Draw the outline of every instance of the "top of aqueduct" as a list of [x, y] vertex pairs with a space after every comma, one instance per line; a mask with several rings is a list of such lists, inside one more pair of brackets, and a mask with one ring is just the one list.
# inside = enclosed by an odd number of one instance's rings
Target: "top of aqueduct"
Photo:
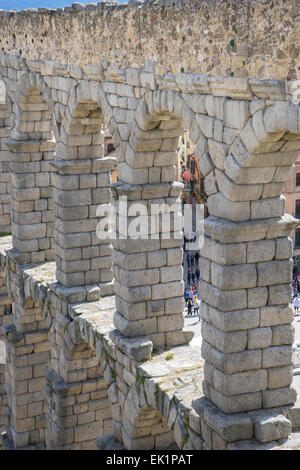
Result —
[[300, 78], [299, 54], [300, 46], [300, 3], [296, 0], [148, 0], [143, 3], [133, 0], [126, 4], [119, 4], [114, 0], [86, 5], [76, 3], [71, 6], [54, 10], [42, 8], [19, 11], [0, 11], [0, 50], [11, 55], [20, 55], [27, 59], [53, 60], [58, 63], [79, 65], [105, 65], [106, 61], [122, 68], [130, 66], [139, 68], [150, 62], [155, 64], [157, 74], [169, 72], [177, 73], [184, 72], [201, 73], [216, 76], [246, 76], [264, 79], [289, 79], [294, 80]]

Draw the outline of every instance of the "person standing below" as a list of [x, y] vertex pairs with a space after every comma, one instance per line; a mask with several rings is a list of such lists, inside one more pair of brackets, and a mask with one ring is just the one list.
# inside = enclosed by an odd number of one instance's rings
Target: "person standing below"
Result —
[[190, 284], [191, 276], [190, 271], [188, 271], [187, 276], [187, 283]]
[[195, 273], [197, 281], [199, 281], [200, 273], [198, 266], [195, 271]]
[[195, 255], [195, 260], [198, 267], [199, 258], [200, 256], [198, 252], [198, 250]]
[[188, 268], [190, 268], [190, 256], [189, 252], [186, 256], [186, 259]]
[[294, 313], [295, 315], [298, 314], [299, 306], [300, 306], [299, 297], [296, 297], [294, 301]]
[[293, 296], [295, 299], [298, 295], [298, 290], [296, 286], [294, 286], [293, 289]]
[[195, 274], [193, 270], [191, 274], [192, 283], [194, 284], [195, 282]]
[[193, 307], [194, 305], [194, 315], [198, 315], [199, 317], [199, 302], [197, 296], [198, 295], [195, 295], [194, 300]]
[[191, 255], [191, 267], [194, 267], [194, 255]]
[[186, 288], [184, 293], [185, 305], [189, 304], [188, 303], [189, 294], [188, 292], [188, 288]]
[[188, 315], [192, 315], [192, 301], [193, 300], [189, 299], [188, 304]]

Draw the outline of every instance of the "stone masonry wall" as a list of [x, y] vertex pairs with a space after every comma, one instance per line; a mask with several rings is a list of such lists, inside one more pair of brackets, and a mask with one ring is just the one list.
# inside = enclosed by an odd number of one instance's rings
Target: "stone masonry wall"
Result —
[[[226, 77], [187, 72], [158, 74], [153, 62], [137, 67], [118, 68], [118, 60], [97, 65], [79, 65], [73, 57], [67, 64], [42, 59], [38, 60], [0, 53], [0, 74], [12, 104], [12, 130], [7, 144], [10, 151], [13, 207], [13, 237], [1, 242], [1, 265], [12, 307], [11, 323], [2, 327], [7, 353], [6, 376], [7, 400], [5, 448], [40, 448], [81, 449], [94, 448], [97, 435], [99, 448], [153, 449], [175, 445], [181, 449], [228, 449], [236, 444], [261, 446], [266, 443], [274, 448], [300, 424], [291, 370], [294, 333], [290, 306], [291, 246], [287, 235], [299, 222], [286, 214], [282, 188], [300, 151], [300, 108], [294, 92], [298, 85], [297, 80], [261, 80], [257, 78], [237, 77], [225, 70]], [[156, 214], [146, 232], [156, 235], [153, 239], [130, 239], [125, 235], [133, 213], [127, 220], [120, 208], [122, 198], [127, 195], [129, 211], [135, 202], [145, 209], [161, 203], [163, 216], [170, 214], [172, 206], [181, 218], [180, 196], [182, 185], [175, 182], [175, 162], [178, 139], [185, 129], [189, 129], [201, 171], [204, 175], [210, 215], [205, 222], [205, 241], [200, 260], [202, 311], [203, 361], [198, 350], [188, 345], [193, 335], [183, 329], [182, 229], [172, 221], [169, 237]], [[116, 238], [111, 242], [99, 239], [96, 233], [97, 209], [109, 203], [117, 212]], [[109, 173], [116, 160], [104, 156], [101, 123], [108, 125], [116, 150], [118, 182], [110, 185]], [[78, 12], [36, 13], [42, 16], [95, 14], [93, 8]], [[4, 23], [28, 17], [26, 13], [4, 17]], [[127, 12], [127, 7], [116, 7], [115, 14]]]
[[220, 75], [249, 76], [259, 78], [295, 79], [300, 77], [300, 72], [296, 62], [299, 55], [299, 30], [300, 12], [297, 0], [278, 1], [258, 0], [173, 0], [162, 0], [158, 2], [146, 1], [142, 4], [131, 2], [127, 5], [107, 5], [103, 3], [87, 5], [77, 5], [50, 11], [44, 8], [19, 12], [0, 12], [1, 35], [0, 50], [29, 59], [45, 58], [60, 63], [68, 62], [74, 65], [99, 65], [105, 60], [121, 67], [140, 67], [150, 60], [157, 65], [157, 73], [168, 72], [179, 73], [179, 71]]
[[[67, 291], [55, 282], [53, 262], [22, 270], [20, 274], [24, 284], [24, 295], [32, 298], [46, 311], [52, 324], [52, 357], [46, 377], [47, 406], [45, 415], [23, 419], [25, 425], [34, 429], [13, 435], [24, 441], [15, 442], [16, 447], [24, 449], [43, 448], [43, 443], [34, 443], [37, 428], [42, 434], [46, 422], [46, 449], [108, 449], [150, 449], [179, 448], [185, 450], [213, 449], [218, 450], [233, 449], [241, 446], [259, 449], [280, 448], [280, 438], [290, 431], [290, 419], [295, 427], [299, 426], [299, 408], [291, 406], [275, 408], [268, 413], [248, 413], [225, 414], [204, 397], [202, 388], [203, 374], [203, 363], [199, 349], [186, 345], [161, 352], [152, 352], [151, 343], [144, 338], [126, 339], [115, 330], [113, 323], [114, 297], [107, 297], [98, 302], [91, 292], [87, 295], [82, 288]], [[36, 394], [36, 402], [40, 401], [40, 391], [25, 393], [19, 389], [16, 396], [23, 401], [20, 412], [26, 408], [30, 414], [37, 405], [29, 399]], [[1, 250], [1, 265], [4, 271], [9, 263], [10, 240], [6, 239]], [[273, 441], [265, 443], [270, 433], [270, 426], [275, 417], [277, 422], [276, 431], [272, 433]], [[15, 329], [7, 329], [7, 342], [18, 340]], [[15, 448], [6, 436], [4, 440], [5, 448]], [[100, 377], [94, 376], [99, 361], [101, 369]], [[25, 360], [21, 350], [17, 360]], [[24, 442], [28, 435], [32, 441], [28, 445]], [[34, 364], [34, 371], [42, 366]], [[10, 281], [7, 286], [13, 287]]]
[[10, 132], [11, 112], [9, 99], [7, 95], [7, 91], [3, 81], [4, 86], [3, 95], [3, 99], [0, 104], [0, 167], [1, 171], [0, 182], [0, 233], [11, 233], [10, 199], [10, 165], [9, 150], [5, 141], [10, 137]]

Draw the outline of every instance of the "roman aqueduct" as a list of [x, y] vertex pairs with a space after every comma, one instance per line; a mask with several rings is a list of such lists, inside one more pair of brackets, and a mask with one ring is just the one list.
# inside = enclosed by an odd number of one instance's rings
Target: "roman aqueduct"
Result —
[[[293, 448], [299, 444], [300, 410], [293, 382], [292, 356], [294, 336], [291, 297], [292, 243], [288, 235], [299, 222], [284, 212], [283, 184], [300, 152], [299, 57], [300, 6], [297, 1], [219, 0], [161, 0], [121, 5], [110, 2], [69, 7], [55, 11], [44, 9], [0, 13], [0, 76], [3, 98], [0, 104], [0, 242], [1, 264], [0, 321], [7, 357], [0, 366], [0, 417], [4, 449], [258, 449]], [[148, 208], [152, 202], [165, 203], [167, 208], [179, 200], [182, 185], [175, 180], [176, 147], [185, 128], [189, 130], [205, 181], [210, 216], [205, 221], [205, 241], [200, 260], [201, 283], [202, 351], [189, 345], [193, 333], [183, 328], [182, 240], [175, 231], [169, 240], [158, 230], [156, 239], [133, 240], [120, 236], [111, 243], [96, 237], [97, 207], [110, 202], [117, 210], [121, 195]], [[104, 155], [102, 124], [108, 125], [116, 148], [116, 159]], [[110, 171], [117, 162], [118, 182], [110, 184]]]

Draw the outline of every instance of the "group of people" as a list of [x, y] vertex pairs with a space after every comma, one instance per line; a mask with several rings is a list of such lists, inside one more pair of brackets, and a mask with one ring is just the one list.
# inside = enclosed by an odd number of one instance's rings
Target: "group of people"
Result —
[[188, 269], [187, 276], [187, 282], [189, 286], [192, 280], [193, 285], [194, 283], [195, 285], [195, 280], [196, 278], [198, 282], [199, 281], [200, 275], [200, 273], [198, 265], [199, 258], [200, 256], [198, 252], [197, 251], [194, 255], [192, 254], [187, 253], [186, 256], [186, 260]]
[[293, 297], [292, 301], [294, 310], [294, 314], [298, 314], [299, 309], [300, 305], [300, 300], [299, 295], [300, 285], [298, 277], [295, 277], [293, 280], [292, 284], [293, 290]]
[[187, 315], [198, 315], [200, 321], [200, 316], [199, 311], [200, 301], [197, 294], [197, 288], [195, 282], [198, 282], [200, 277], [200, 272], [198, 264], [200, 256], [198, 252], [193, 253], [186, 253], [185, 256], [187, 270], [185, 292], [184, 291], [185, 304], [187, 308]]
[[[197, 296], [195, 284], [193, 286], [189, 288], [185, 288], [184, 296], [185, 298], [185, 303], [187, 307], [188, 311], [188, 315], [192, 315], [192, 314], [200, 316], [199, 315], [199, 304], [200, 306], [199, 300]], [[192, 312], [193, 309], [193, 314]]]

